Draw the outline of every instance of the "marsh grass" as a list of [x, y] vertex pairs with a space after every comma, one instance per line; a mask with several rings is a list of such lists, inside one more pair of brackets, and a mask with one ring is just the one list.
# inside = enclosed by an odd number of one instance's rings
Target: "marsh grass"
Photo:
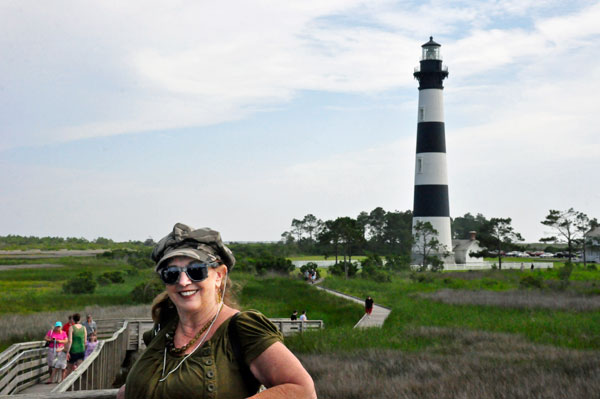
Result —
[[470, 290], [459, 290], [443, 289], [433, 293], [421, 294], [421, 297], [430, 299], [448, 304], [461, 305], [473, 305], [496, 306], [510, 308], [533, 309], [545, 309], [571, 311], [580, 312], [598, 310], [600, 309], [600, 296], [577, 296], [572, 293], [564, 292], [552, 292], [536, 290], [491, 291], [485, 290], [478, 291]]
[[89, 271], [96, 277], [105, 272], [124, 271], [133, 268], [121, 261], [109, 259], [92, 257], [63, 257], [31, 260], [21, 263], [44, 263], [52, 265], [60, 265], [61, 267], [4, 270], [0, 272], [0, 314], [19, 313], [25, 314], [63, 309], [80, 308], [94, 305], [103, 306], [135, 304], [130, 294], [134, 287], [141, 282], [150, 279], [154, 274], [151, 269], [144, 269], [138, 270], [137, 275], [127, 275], [123, 284], [111, 284], [104, 286], [98, 286], [93, 294], [78, 295], [66, 294], [62, 291], [62, 284], [79, 273]]
[[[478, 304], [448, 304], [426, 298], [422, 294], [432, 294], [448, 286], [443, 280], [447, 274], [443, 273], [431, 282], [420, 283], [401, 276], [394, 278], [391, 283], [378, 283], [363, 279], [346, 280], [339, 278], [328, 278], [323, 284], [328, 287], [359, 297], [373, 296], [375, 303], [392, 308], [392, 312], [381, 330], [371, 332], [367, 346], [374, 348], [388, 348], [398, 346], [394, 337], [401, 336], [406, 328], [433, 327], [446, 327], [518, 334], [533, 342], [577, 349], [600, 349], [600, 311], [575, 312], [568, 310], [530, 308], [519, 308], [499, 306], [486, 306]], [[494, 290], [494, 288], [481, 288], [487, 275], [483, 275], [478, 279], [464, 280], [464, 289]], [[334, 342], [322, 336], [319, 340], [327, 341], [330, 348], [346, 350], [355, 343]], [[407, 349], [405, 345], [400, 344], [399, 349]], [[328, 330], [321, 334], [330, 334]]]
[[352, 352], [301, 354], [300, 359], [314, 379], [319, 398], [351, 399], [366, 398], [397, 399], [511, 398], [516, 399], [544, 398], [548, 399], [579, 398], [584, 399], [597, 397], [600, 390], [600, 351], [577, 351], [533, 344], [515, 335], [472, 331], [460, 329], [420, 327], [406, 330], [405, 335], [418, 341], [435, 343], [416, 352], [410, 352], [386, 349], [365, 350], [358, 347]]

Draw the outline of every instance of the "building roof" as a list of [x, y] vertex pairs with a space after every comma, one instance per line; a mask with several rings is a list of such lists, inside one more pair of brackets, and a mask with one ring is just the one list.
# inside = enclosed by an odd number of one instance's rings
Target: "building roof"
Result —
[[590, 237], [600, 237], [600, 226], [598, 226], [596, 227], [587, 233], [587, 236]]
[[471, 248], [474, 243], [478, 248], [480, 243], [476, 240], [464, 239], [454, 239], [453, 241], [452, 239], [453, 251], [455, 252], [463, 250], [467, 250]]
[[441, 45], [433, 40], [432, 36], [430, 36], [430, 40], [426, 43], [421, 46], [422, 47], [430, 47], [434, 46], [441, 47]]

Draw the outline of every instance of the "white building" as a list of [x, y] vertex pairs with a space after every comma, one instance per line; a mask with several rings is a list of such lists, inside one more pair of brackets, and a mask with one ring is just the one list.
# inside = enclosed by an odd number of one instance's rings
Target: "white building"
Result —
[[586, 258], [586, 261], [591, 262], [595, 262], [600, 263], [600, 226], [593, 229], [589, 232], [586, 235], [588, 242], [586, 248], [585, 254]]

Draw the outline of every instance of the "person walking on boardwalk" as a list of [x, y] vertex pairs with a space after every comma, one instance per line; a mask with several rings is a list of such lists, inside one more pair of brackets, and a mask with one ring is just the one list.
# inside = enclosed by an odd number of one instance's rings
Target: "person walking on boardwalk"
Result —
[[292, 320], [290, 321], [294, 321], [297, 320], [298, 316], [298, 314], [297, 310], [294, 310], [290, 318]]
[[300, 321], [307, 321], [308, 319], [307, 320], [306, 310], [303, 310], [302, 313], [299, 318]]
[[370, 318], [373, 308], [373, 306], [374, 302], [371, 296], [367, 296], [367, 297], [365, 301], [365, 312]]
[[64, 379], [66, 370], [66, 352], [64, 351], [65, 345], [68, 341], [67, 334], [62, 330], [63, 325], [59, 320], [55, 324], [53, 329], [48, 331], [45, 337], [45, 341], [48, 342], [48, 351], [47, 358], [48, 366], [51, 371], [51, 374], [49, 378], [46, 382], [46, 384], [50, 384], [54, 382], [56, 373], [59, 369], [62, 370], [61, 376], [59, 382], [60, 382]]
[[[223, 243], [219, 232], [209, 228], [197, 229], [178, 223], [170, 234], [158, 242], [151, 255], [156, 265], [155, 269], [166, 290], [157, 296], [151, 310], [156, 327], [144, 334], [145, 350], [139, 357], [128, 374], [125, 385], [120, 388], [116, 398], [207, 398], [214, 399], [257, 398], [280, 398], [317, 399], [313, 380], [293, 353], [283, 345], [283, 337], [274, 324], [258, 311], [239, 311], [233, 307], [229, 277], [235, 262], [233, 254]], [[257, 393], [262, 383], [267, 389]]]
[[81, 324], [86, 328], [87, 336], [91, 338], [92, 333], [95, 333], [97, 330], [97, 325], [95, 321], [93, 319], [91, 314], [87, 314], [86, 320]]
[[83, 325], [79, 323], [80, 319], [80, 314], [76, 313], [73, 316], [74, 323], [69, 330], [69, 341], [67, 351], [68, 368], [67, 372], [69, 373], [75, 370], [83, 360], [85, 356], [85, 346], [87, 342], [87, 330]]

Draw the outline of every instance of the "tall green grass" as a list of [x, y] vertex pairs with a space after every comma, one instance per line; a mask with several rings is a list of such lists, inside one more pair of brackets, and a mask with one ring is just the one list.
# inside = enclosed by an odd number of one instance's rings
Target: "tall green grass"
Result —
[[[417, 292], [430, 292], [443, 287], [444, 283], [440, 278], [428, 283], [414, 282], [407, 278], [397, 277], [390, 283], [377, 283], [367, 280], [346, 280], [338, 278], [329, 278], [324, 282], [325, 286], [360, 297], [371, 295], [377, 303], [392, 308], [392, 312], [381, 330], [370, 330], [368, 347], [394, 348], [398, 339], [408, 339], [407, 343], [400, 344], [399, 348], [406, 349], [419, 348], [421, 344], [412, 342], [408, 337], [400, 338], [406, 328], [431, 327], [446, 327], [518, 334], [533, 342], [577, 349], [600, 349], [600, 311], [580, 312], [571, 312], [547, 310], [507, 308], [477, 305], [450, 305], [418, 297]], [[331, 348], [346, 350], [352, 347], [347, 342], [341, 341], [336, 343], [332, 340]], [[466, 288], [483, 289], [480, 284], [483, 279], [464, 282]], [[511, 285], [510, 280], [501, 284]]]

